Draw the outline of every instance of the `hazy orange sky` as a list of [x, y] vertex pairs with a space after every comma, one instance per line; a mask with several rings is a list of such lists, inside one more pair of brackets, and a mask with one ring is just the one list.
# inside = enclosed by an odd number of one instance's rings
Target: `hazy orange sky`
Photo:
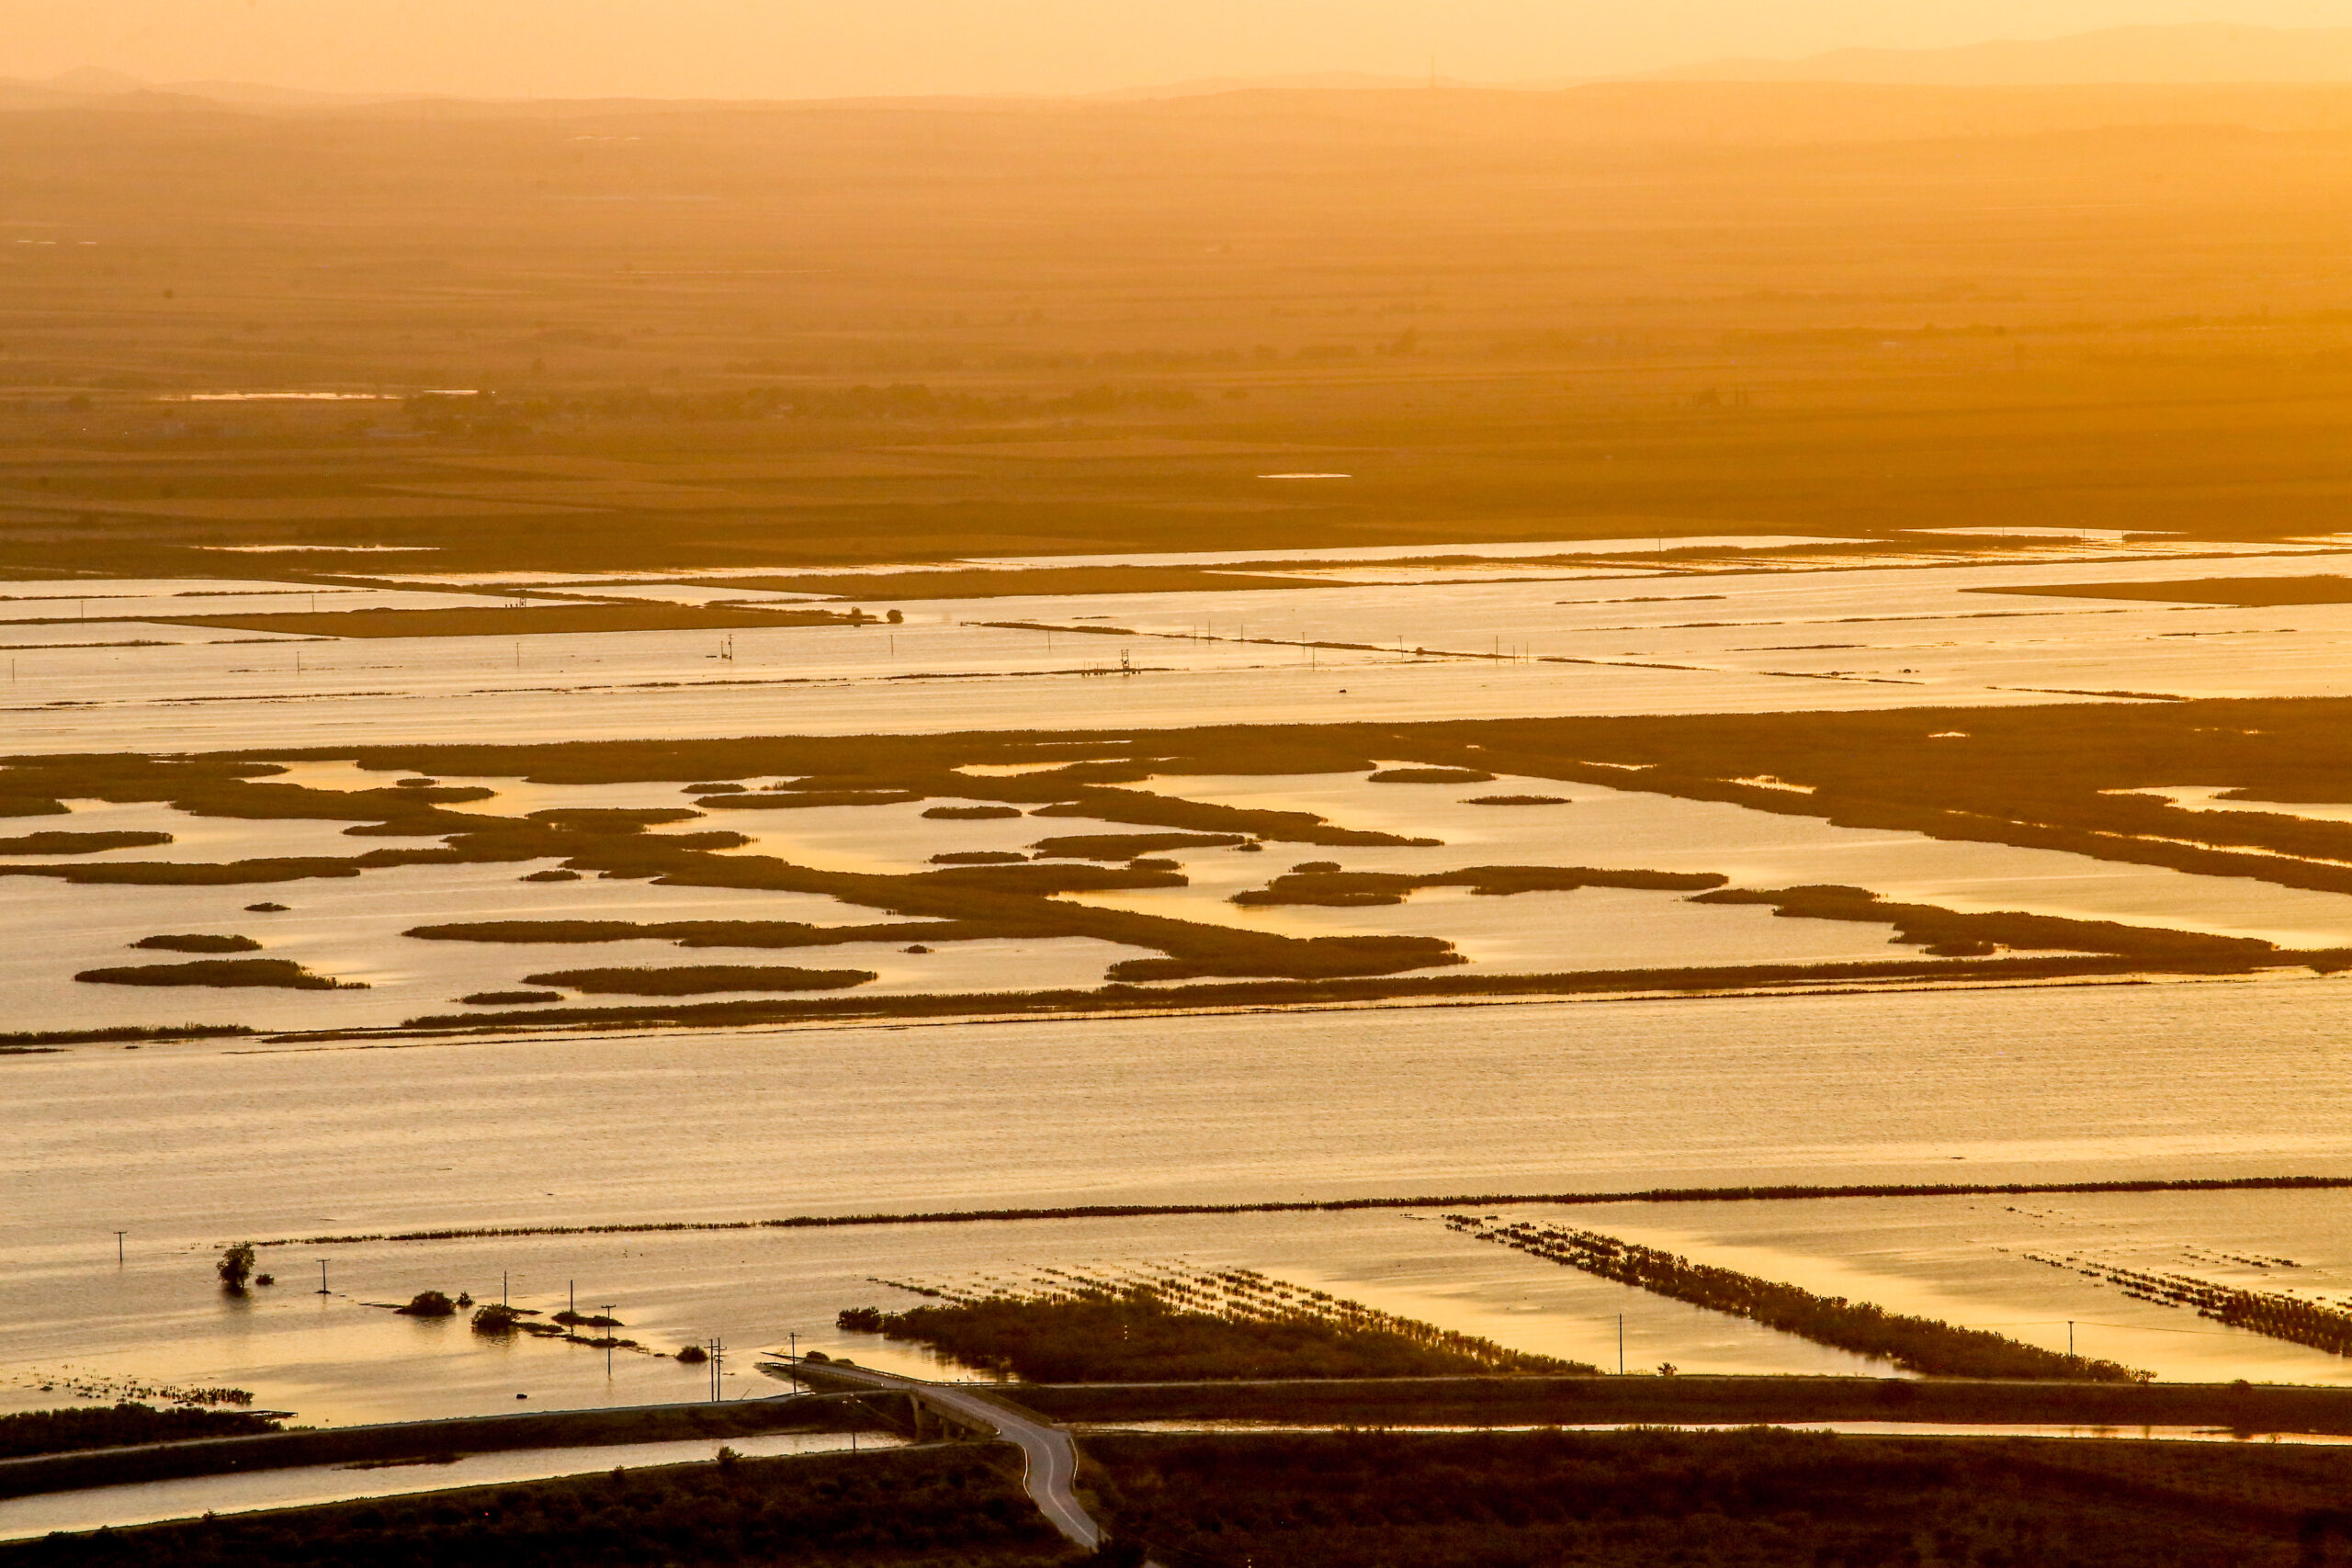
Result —
[[1338, 71], [1419, 75], [1431, 64], [1452, 78], [1502, 82], [1597, 76], [1739, 54], [1797, 56], [1845, 46], [1913, 47], [2049, 36], [2133, 22], [2227, 21], [2293, 27], [2352, 25], [2350, 0], [0, 0], [0, 74], [43, 77], [81, 67], [107, 68], [154, 80], [233, 79], [339, 90], [400, 90], [498, 96], [796, 96], [912, 93], [1081, 92], [1207, 76]]

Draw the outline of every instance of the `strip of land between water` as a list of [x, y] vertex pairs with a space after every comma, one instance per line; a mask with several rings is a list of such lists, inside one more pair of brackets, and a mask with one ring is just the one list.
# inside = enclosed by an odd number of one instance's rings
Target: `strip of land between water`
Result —
[[2352, 1176], [2294, 1175], [2264, 1177], [2130, 1179], [2065, 1182], [1785, 1185], [1346, 1198], [1201, 1203], [1090, 1205], [813, 1215], [736, 1221], [621, 1222], [602, 1224], [455, 1228], [283, 1237], [252, 1244], [260, 1247], [438, 1241], [548, 1235], [657, 1234], [988, 1223], [1491, 1207], [1523, 1205], [1584, 1206], [1635, 1202], [1788, 1201], [1838, 1199], [2127, 1194], [2177, 1192], [2331, 1190], [2352, 1189]]

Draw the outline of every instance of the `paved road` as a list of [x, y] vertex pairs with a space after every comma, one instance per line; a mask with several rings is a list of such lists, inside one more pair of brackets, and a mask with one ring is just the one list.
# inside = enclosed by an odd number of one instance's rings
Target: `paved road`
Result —
[[1099, 1546], [1102, 1531], [1073, 1494], [1078, 1451], [1068, 1431], [967, 1389], [836, 1362], [823, 1366], [823, 1377], [909, 1394], [925, 1404], [989, 1427], [999, 1438], [1018, 1445], [1024, 1456], [1023, 1487], [1047, 1519], [1068, 1539], [1089, 1551]]

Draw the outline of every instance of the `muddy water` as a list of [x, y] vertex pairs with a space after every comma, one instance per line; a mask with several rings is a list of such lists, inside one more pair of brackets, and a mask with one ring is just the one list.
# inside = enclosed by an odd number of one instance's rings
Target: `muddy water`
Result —
[[[2352, 1172], [2345, 981], [2303, 980], [1974, 993], [1834, 997], [1532, 1005], [454, 1043], [398, 1049], [165, 1047], [0, 1058], [12, 1114], [0, 1179], [0, 1359], [10, 1404], [55, 1404], [61, 1376], [236, 1383], [320, 1420], [495, 1408], [521, 1391], [546, 1404], [677, 1397], [675, 1362], [623, 1355], [609, 1385], [596, 1353], [540, 1340], [486, 1346], [458, 1325], [420, 1325], [369, 1306], [430, 1287], [560, 1307], [571, 1281], [661, 1349], [716, 1333], [745, 1347], [807, 1333], [864, 1359], [888, 1360], [891, 1348], [831, 1334], [841, 1305], [903, 1301], [874, 1280], [974, 1275], [1042, 1263], [1182, 1258], [1245, 1264], [1527, 1348], [1608, 1364], [1623, 1310], [1634, 1366], [1669, 1359], [1692, 1371], [1857, 1370], [1848, 1358], [1463, 1238], [1404, 1213], [532, 1238], [265, 1249], [282, 1284], [232, 1303], [209, 1286], [209, 1252], [228, 1241], [426, 1228], [741, 1220], [804, 1213], [1807, 1181], [1912, 1181]], [[2008, 1215], [1878, 1221], [1860, 1208], [1800, 1204], [1611, 1214], [1608, 1226], [1694, 1252], [1736, 1246], [1759, 1272], [1921, 1306], [2041, 1341], [2067, 1319], [2132, 1326], [2135, 1337], [2086, 1347], [2174, 1376], [2335, 1377], [2346, 1362], [2244, 1335], [2191, 1337], [2209, 1326], [2014, 1257], [2020, 1246], [2109, 1244], [2098, 1225], [2046, 1235]], [[2263, 1247], [2352, 1285], [2341, 1194], [2214, 1198], [2131, 1220], [2134, 1246]], [[130, 1229], [129, 1262], [114, 1263], [113, 1228]], [[308, 1294], [322, 1256], [334, 1295]]]

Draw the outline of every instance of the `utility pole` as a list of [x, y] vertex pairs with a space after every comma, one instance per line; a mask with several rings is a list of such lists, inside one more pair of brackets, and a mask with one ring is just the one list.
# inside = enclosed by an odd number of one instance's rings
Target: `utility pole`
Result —
[[2075, 1356], [2075, 1324], [2073, 1320], [2068, 1320], [2068, 1355], [2071, 1359]]
[[[605, 1347], [607, 1354], [607, 1376], [609, 1383], [613, 1374], [614, 1338], [608, 1327], [602, 1331], [607, 1342]], [[608, 1318], [612, 1316], [616, 1303], [606, 1303], [600, 1308], [600, 1315]]]
[[318, 1260], [321, 1270], [321, 1285], [315, 1293], [322, 1295], [327, 1295], [331, 1293], [327, 1280], [327, 1261], [323, 1258]]
[[121, 1230], [117, 1230], [113, 1232], [118, 1237], [118, 1259], [119, 1267], [125, 1263], [124, 1238], [127, 1235], [127, 1231]]
[[1617, 1319], [1618, 1337], [1618, 1372], [1620, 1376], [1624, 1374], [1623, 1314], [1620, 1313]]

